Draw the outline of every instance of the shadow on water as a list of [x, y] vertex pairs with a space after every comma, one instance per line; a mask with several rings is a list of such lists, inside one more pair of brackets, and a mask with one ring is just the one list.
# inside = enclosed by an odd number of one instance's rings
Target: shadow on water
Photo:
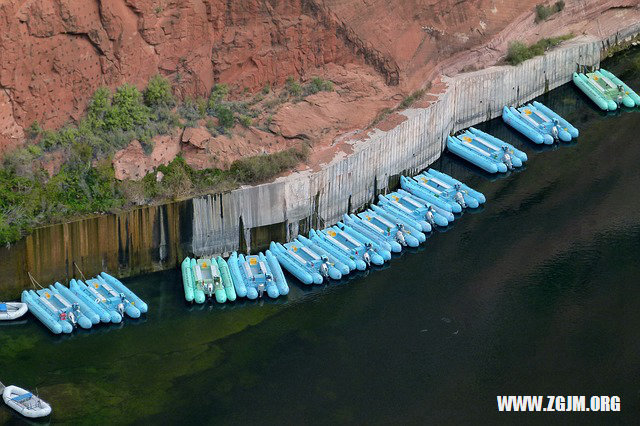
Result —
[[[280, 299], [189, 306], [184, 303], [179, 271], [166, 271], [125, 280], [151, 306], [146, 319], [53, 337], [33, 319], [0, 327], [0, 370], [3, 382], [35, 389], [55, 407], [51, 423], [263, 424], [302, 423], [450, 423], [505, 422], [497, 413], [495, 395], [620, 395], [623, 412], [589, 417], [623, 422], [635, 418], [638, 407], [640, 296], [637, 286], [640, 269], [640, 197], [634, 196], [640, 186], [639, 111], [601, 114], [570, 84], [544, 95], [541, 100], [581, 128], [578, 143], [540, 149], [507, 128], [499, 119], [476, 126], [528, 152], [527, 170], [493, 178], [446, 154], [435, 166], [486, 194], [485, 207], [462, 215], [449, 227], [432, 232], [423, 246], [394, 256], [388, 264], [324, 286], [303, 286], [290, 277], [290, 295]], [[623, 73], [630, 86], [640, 88], [640, 72], [624, 72], [624, 67], [640, 57], [640, 48], [624, 53], [603, 65], [615, 73]], [[0, 423], [19, 423], [6, 408], [0, 408]], [[561, 421], [585, 421], [587, 417], [564, 413]]]

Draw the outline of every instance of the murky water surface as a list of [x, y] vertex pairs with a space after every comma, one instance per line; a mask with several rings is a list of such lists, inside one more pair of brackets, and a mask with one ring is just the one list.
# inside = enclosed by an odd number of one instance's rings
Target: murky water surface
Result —
[[[354, 276], [345, 282], [311, 290], [291, 281], [292, 292], [285, 300], [188, 307], [184, 303], [178, 271], [153, 274], [125, 281], [152, 307], [145, 319], [55, 338], [33, 319], [0, 326], [0, 380], [38, 390], [54, 407], [51, 423], [151, 423], [280, 424], [284, 422], [325, 423], [405, 423], [518, 420], [597, 422], [606, 419], [601, 415], [541, 414], [507, 418], [497, 413], [496, 394], [586, 395], [620, 395], [623, 409], [611, 419], [622, 421], [637, 418], [640, 399], [640, 161], [640, 110], [601, 114], [571, 83], [540, 98], [580, 128], [579, 142], [544, 150], [531, 145], [497, 120], [479, 126], [525, 150], [531, 158], [525, 169], [500, 178], [489, 177], [446, 154], [435, 167], [462, 179], [488, 196], [485, 208], [466, 213], [444, 232], [435, 232], [421, 249], [396, 256], [385, 268]], [[617, 56], [604, 66], [640, 90], [640, 48]], [[1, 406], [0, 423], [14, 424], [23, 421]]]

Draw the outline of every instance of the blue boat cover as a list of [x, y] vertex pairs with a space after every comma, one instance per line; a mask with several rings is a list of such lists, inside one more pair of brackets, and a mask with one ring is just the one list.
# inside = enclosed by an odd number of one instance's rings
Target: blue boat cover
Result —
[[32, 393], [27, 392], [27, 393], [12, 398], [13, 401], [18, 402], [29, 399], [33, 396]]
[[4, 303], [0, 303], [0, 312], [7, 312], [7, 305]]

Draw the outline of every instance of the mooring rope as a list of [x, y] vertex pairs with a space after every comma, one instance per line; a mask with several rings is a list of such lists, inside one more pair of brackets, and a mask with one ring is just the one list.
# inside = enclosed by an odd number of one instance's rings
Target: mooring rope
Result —
[[28, 270], [28, 275], [31, 281], [33, 286], [37, 289], [36, 285], [42, 289], [44, 289], [32, 275]]
[[76, 268], [82, 277], [84, 282], [86, 282], [87, 281], [85, 276], [78, 266], [74, 260], [73, 264]]

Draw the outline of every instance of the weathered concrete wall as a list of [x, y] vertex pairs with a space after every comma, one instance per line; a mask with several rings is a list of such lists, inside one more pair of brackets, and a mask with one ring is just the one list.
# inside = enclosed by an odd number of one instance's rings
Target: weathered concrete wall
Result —
[[460, 75], [447, 80], [448, 88], [431, 107], [404, 111], [408, 119], [389, 132], [376, 132], [367, 139], [353, 143], [354, 154], [333, 161], [317, 172], [296, 173], [274, 182], [161, 206], [151, 206], [120, 214], [103, 216], [41, 228], [12, 247], [0, 248], [0, 289], [14, 295], [29, 282], [25, 271], [31, 271], [41, 282], [66, 281], [77, 274], [73, 266], [74, 261], [89, 275], [105, 270], [123, 276], [175, 267], [186, 253], [200, 255], [227, 254], [234, 250], [257, 250], [265, 248], [269, 241], [290, 239], [312, 227], [320, 227], [338, 222], [344, 213], [356, 210], [375, 200], [376, 194], [397, 186], [397, 175], [416, 173], [435, 161], [442, 154], [447, 134], [500, 115], [503, 105], [521, 104], [569, 81], [579, 65], [598, 65], [606, 48], [640, 33], [639, 22], [605, 39], [579, 39], [515, 67], [503, 66]]

